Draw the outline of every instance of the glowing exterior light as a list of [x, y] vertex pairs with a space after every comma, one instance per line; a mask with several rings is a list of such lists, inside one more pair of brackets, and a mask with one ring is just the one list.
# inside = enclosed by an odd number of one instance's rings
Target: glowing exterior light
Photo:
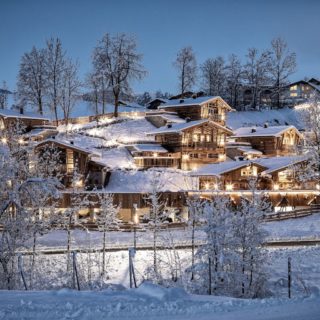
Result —
[[317, 190], [320, 190], [320, 184], [317, 184], [316, 187]]
[[219, 190], [219, 185], [218, 184], [214, 184], [214, 190]]
[[1, 140], [2, 143], [5, 144], [7, 143], [7, 138], [3, 137]]
[[273, 190], [278, 191], [279, 189], [279, 185], [278, 184], [274, 184], [273, 186]]
[[210, 187], [209, 183], [205, 183], [205, 188], [207, 191]]
[[21, 137], [18, 141], [19, 144], [23, 144], [24, 142], [24, 141]]
[[189, 155], [187, 154], [183, 154], [182, 157], [183, 160], [189, 160]]
[[231, 184], [227, 184], [226, 187], [226, 191], [232, 191], [233, 189], [233, 185]]
[[223, 154], [219, 154], [218, 157], [219, 162], [220, 161], [224, 161], [225, 159], [225, 155]]
[[158, 154], [157, 153], [153, 153], [153, 157], [158, 157]]
[[78, 180], [76, 181], [75, 182], [75, 186], [78, 187], [82, 187], [83, 183], [82, 180]]

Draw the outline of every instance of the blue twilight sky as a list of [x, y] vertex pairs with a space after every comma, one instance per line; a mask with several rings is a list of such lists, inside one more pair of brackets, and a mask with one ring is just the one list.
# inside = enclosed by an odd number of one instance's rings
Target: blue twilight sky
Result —
[[21, 55], [33, 46], [44, 46], [45, 39], [54, 36], [59, 36], [69, 55], [79, 60], [81, 77], [90, 70], [90, 61], [92, 49], [105, 32], [115, 33], [122, 32], [134, 34], [137, 38], [139, 51], [144, 55], [143, 63], [149, 75], [142, 81], [133, 85], [136, 92], [162, 90], [174, 93], [177, 89], [176, 74], [172, 64], [178, 50], [183, 46], [191, 45], [196, 53], [198, 63], [203, 62], [206, 58], [221, 55], [226, 57], [233, 52], [244, 58], [247, 48], [254, 46], [262, 49], [268, 47], [272, 38], [280, 36], [286, 39], [291, 50], [297, 52], [298, 69], [292, 80], [311, 76], [320, 77], [320, 0], [166, 0], [12, 0], [0, 0], [0, 81], [6, 80], [10, 89], [14, 89]]

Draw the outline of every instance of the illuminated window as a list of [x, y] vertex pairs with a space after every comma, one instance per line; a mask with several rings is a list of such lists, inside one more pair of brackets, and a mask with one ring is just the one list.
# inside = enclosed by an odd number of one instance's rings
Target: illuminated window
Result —
[[241, 176], [257, 176], [257, 167], [253, 166], [249, 166], [247, 167], [242, 169], [241, 172]]
[[199, 140], [199, 138], [197, 134], [194, 134], [193, 137], [193, 142], [198, 142]]
[[205, 141], [205, 135], [201, 135], [200, 137], [200, 141], [203, 142]]
[[207, 142], [211, 142], [211, 135], [206, 135], [206, 140]]
[[297, 90], [297, 85], [294, 85], [290, 87], [290, 91], [294, 91]]
[[291, 95], [289, 96], [293, 97], [297, 97], [299, 95], [295, 92], [293, 92], [289, 94]]

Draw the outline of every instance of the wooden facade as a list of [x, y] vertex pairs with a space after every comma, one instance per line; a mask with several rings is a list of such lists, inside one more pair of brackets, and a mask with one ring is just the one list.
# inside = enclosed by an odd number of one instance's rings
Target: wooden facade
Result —
[[234, 136], [235, 141], [238, 142], [250, 143], [253, 148], [260, 151], [265, 155], [270, 156], [285, 156], [292, 155], [296, 154], [297, 148], [302, 141], [302, 137], [296, 128], [290, 127], [279, 135], [262, 135], [260, 136], [255, 134], [254, 127], [252, 130], [252, 136]]
[[155, 135], [155, 140], [170, 152], [173, 153], [177, 153], [181, 154], [181, 169], [186, 170], [191, 170], [197, 168], [202, 165], [210, 163], [220, 162], [225, 160], [225, 144], [227, 135], [231, 135], [231, 132], [225, 128], [221, 127], [210, 121], [193, 126], [187, 127], [179, 132], [167, 131], [169, 132], [161, 132]]
[[72, 180], [76, 169], [80, 177], [77, 183], [77, 187], [82, 187], [88, 189], [97, 188], [101, 188], [105, 186], [111, 173], [107, 174], [106, 166], [90, 159], [92, 155], [91, 151], [80, 148], [71, 143], [69, 144], [51, 139], [53, 140], [47, 140], [40, 143], [36, 147], [36, 152], [40, 153], [44, 150], [50, 150], [59, 154], [59, 165], [58, 169], [59, 173], [62, 177], [62, 183], [67, 188], [72, 186]]
[[208, 98], [206, 102], [196, 103], [196, 98], [193, 105], [192, 98], [187, 100], [189, 101], [185, 105], [185, 100], [183, 99], [178, 100], [177, 104], [160, 106], [164, 110], [177, 113], [179, 117], [185, 119], [189, 118], [191, 120], [209, 119], [223, 126], [225, 125], [226, 117], [226, 112], [233, 110], [222, 98], [218, 97]]

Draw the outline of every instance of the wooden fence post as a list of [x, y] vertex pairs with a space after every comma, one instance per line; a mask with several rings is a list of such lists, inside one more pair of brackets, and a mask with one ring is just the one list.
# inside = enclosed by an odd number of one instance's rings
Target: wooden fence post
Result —
[[290, 300], [291, 296], [291, 257], [288, 257], [288, 297]]

